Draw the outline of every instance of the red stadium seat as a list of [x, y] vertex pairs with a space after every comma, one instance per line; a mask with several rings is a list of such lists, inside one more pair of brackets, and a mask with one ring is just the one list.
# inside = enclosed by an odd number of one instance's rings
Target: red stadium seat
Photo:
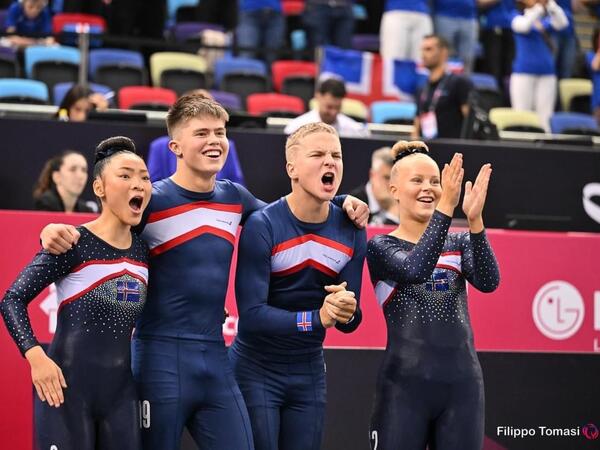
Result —
[[86, 24], [100, 32], [104, 32], [107, 28], [105, 19], [102, 17], [97, 15], [77, 13], [60, 13], [53, 16], [52, 23], [53, 33], [58, 34], [62, 32], [67, 25]]
[[118, 101], [120, 109], [137, 109], [166, 110], [176, 101], [177, 96], [176, 92], [170, 89], [142, 86], [128, 86], [120, 89], [118, 95]]
[[304, 12], [305, 6], [305, 0], [281, 0], [282, 11], [285, 16], [296, 16], [300, 15]]
[[252, 94], [247, 97], [247, 111], [253, 115], [261, 115], [267, 113], [275, 113], [275, 115], [284, 116], [296, 116], [302, 114], [305, 110], [304, 103], [301, 99], [297, 97], [274, 93], [255, 93], [257, 94]]
[[282, 60], [276, 61], [272, 64], [272, 73], [274, 89], [280, 93], [284, 79], [290, 76], [297, 76], [316, 77], [317, 73], [317, 65], [313, 62], [289, 60]]

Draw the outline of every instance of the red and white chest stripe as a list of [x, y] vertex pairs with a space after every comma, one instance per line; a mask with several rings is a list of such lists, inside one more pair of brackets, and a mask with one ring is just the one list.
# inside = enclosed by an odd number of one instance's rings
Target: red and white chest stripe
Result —
[[205, 202], [195, 202], [151, 214], [144, 229], [143, 236], [150, 248], [151, 256], [155, 256], [205, 233], [218, 236], [234, 244], [237, 230], [242, 216], [242, 204], [224, 204]]
[[333, 277], [337, 276], [353, 256], [353, 249], [338, 242], [324, 237], [312, 234], [308, 234], [294, 238], [276, 245], [272, 250], [271, 263], [271, 271], [274, 276], [282, 276], [297, 272], [306, 267], [312, 267], [328, 275]]
[[56, 282], [57, 293], [59, 308], [91, 291], [101, 284], [111, 279], [117, 278], [123, 275], [127, 274], [146, 285], [148, 281], [148, 266], [137, 261], [125, 258], [113, 260], [97, 260], [89, 261], [77, 267], [64, 278]]
[[448, 252], [442, 252], [436, 264], [436, 268], [440, 268], [445, 269], [452, 270], [459, 273], [462, 273], [462, 256], [460, 251], [452, 251]]
[[[385, 306], [393, 297], [396, 293], [397, 289], [397, 283], [389, 280], [378, 281], [374, 287], [375, 293], [378, 303], [381, 307]], [[454, 252], [443, 252], [440, 256], [436, 264], [436, 268], [452, 270], [461, 274], [461, 263], [462, 261], [461, 252], [458, 251]]]

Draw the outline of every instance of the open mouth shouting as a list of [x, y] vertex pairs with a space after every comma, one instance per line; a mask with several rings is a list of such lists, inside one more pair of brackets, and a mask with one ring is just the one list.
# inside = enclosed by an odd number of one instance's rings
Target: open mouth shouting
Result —
[[325, 172], [320, 180], [327, 191], [331, 191], [335, 190], [335, 174], [332, 172]]
[[143, 200], [143, 196], [139, 195], [135, 195], [137, 196], [132, 197], [129, 202], [130, 209], [136, 214], [140, 214], [142, 211]]

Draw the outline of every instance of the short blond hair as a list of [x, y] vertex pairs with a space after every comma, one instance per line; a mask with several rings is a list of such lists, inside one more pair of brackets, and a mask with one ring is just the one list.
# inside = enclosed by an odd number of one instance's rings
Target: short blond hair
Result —
[[192, 93], [188, 95], [184, 95], [178, 99], [175, 103], [169, 110], [166, 119], [166, 123], [169, 136], [173, 139], [173, 133], [175, 128], [193, 118], [208, 117], [221, 120], [225, 122], [229, 121], [229, 116], [226, 110], [218, 103], [213, 100], [206, 98], [205, 96]]
[[310, 135], [321, 132], [331, 134], [339, 139], [339, 136], [335, 128], [322, 122], [316, 122], [303, 125], [287, 137], [285, 149], [286, 153], [286, 160], [290, 161], [292, 158], [293, 147], [299, 145], [301, 140]]

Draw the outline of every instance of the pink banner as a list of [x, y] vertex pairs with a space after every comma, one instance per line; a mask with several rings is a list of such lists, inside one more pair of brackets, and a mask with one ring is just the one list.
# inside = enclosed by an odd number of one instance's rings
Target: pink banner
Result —
[[[470, 286], [469, 293], [469, 305], [477, 351], [555, 352], [600, 352], [600, 265], [597, 260], [600, 253], [600, 234], [529, 232], [488, 230], [488, 235], [500, 264], [501, 282], [499, 289], [491, 294], [482, 294]], [[0, 415], [0, 440], [6, 447], [24, 449], [31, 448], [31, 433], [15, 433], [14, 430], [31, 430], [32, 412], [32, 393], [28, 364], [20, 356], [4, 326], [0, 326], [0, 356], [6, 369], [0, 372], [0, 397], [9, 408], [2, 408]], [[39, 248], [39, 232], [45, 224], [55, 221], [80, 225], [94, 216], [89, 215], [2, 211], [0, 215], [0, 247], [3, 253], [0, 274], [0, 293], [6, 289]], [[351, 348], [384, 348], [386, 340], [386, 327], [365, 267], [361, 300], [364, 321], [356, 332], [346, 335], [333, 330], [328, 331], [325, 346]], [[32, 323], [39, 339], [45, 343], [51, 340], [56, 321], [56, 302], [53, 289], [46, 289], [29, 307]], [[226, 303], [231, 315], [224, 326], [225, 341], [230, 342], [235, 334], [237, 317], [231, 279]], [[368, 237], [389, 231], [389, 229], [371, 228]]]

